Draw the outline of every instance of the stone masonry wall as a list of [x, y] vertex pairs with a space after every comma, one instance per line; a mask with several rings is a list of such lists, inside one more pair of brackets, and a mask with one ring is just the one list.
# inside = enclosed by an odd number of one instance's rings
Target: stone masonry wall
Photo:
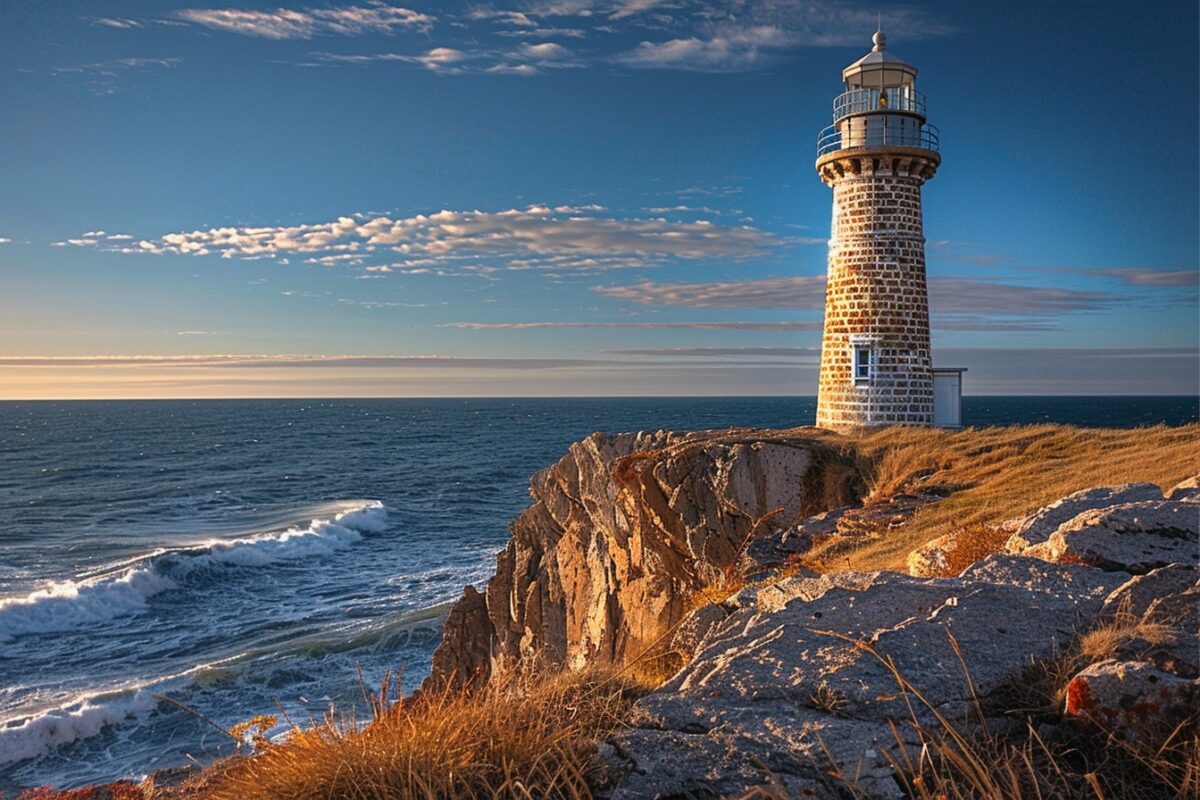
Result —
[[[843, 156], [820, 163], [822, 178], [833, 187], [834, 197], [817, 415], [818, 427], [843, 428], [867, 425], [931, 425], [933, 421], [933, 386], [920, 189], [937, 164], [925, 158], [897, 158], [873, 148], [865, 157]], [[854, 345], [868, 345], [874, 353], [870, 379], [856, 383], [853, 372]]]

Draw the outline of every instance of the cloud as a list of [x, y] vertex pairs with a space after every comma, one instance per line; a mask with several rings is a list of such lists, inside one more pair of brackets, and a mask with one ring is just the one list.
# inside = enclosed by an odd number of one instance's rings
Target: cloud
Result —
[[11, 243], [12, 239], [10, 238], [0, 237], [0, 244], [4, 244]]
[[760, 357], [799, 357], [804, 358], [819, 357], [821, 352], [820, 347], [693, 347], [689, 348], [651, 348], [605, 349], [600, 352], [609, 354], [660, 357], [741, 357], [749, 356]]
[[658, 42], [643, 41], [635, 49], [616, 55], [613, 60], [623, 65], [638, 68], [669, 68], [713, 72], [732, 72], [753, 69], [765, 63], [777, 51], [792, 42], [787, 32], [772, 26], [757, 26], [748, 28], [731, 27], [721, 34], [704, 39], [695, 37], [681, 38]]
[[1200, 270], [1194, 269], [1175, 270], [1139, 267], [1123, 268], [1083, 268], [1053, 267], [1019, 267], [1023, 269], [1041, 272], [1062, 273], [1113, 279], [1130, 286], [1159, 287], [1192, 287], [1200, 283]]
[[183, 336], [212, 336], [229, 335], [230, 331], [188, 330], [181, 331], [176, 331], [174, 335]]
[[373, 62], [401, 62], [420, 65], [429, 70], [445, 74], [457, 74], [462, 72], [461, 63], [476, 56], [456, 49], [445, 47], [439, 47], [414, 55], [391, 53], [359, 54], [343, 54], [323, 52], [311, 53], [311, 57], [325, 63], [367, 64]]
[[[745, 0], [727, 4], [707, 4], [685, 3], [685, 11], [669, 18], [685, 31], [685, 35], [642, 41], [635, 48], [612, 55], [612, 60], [627, 67], [646, 69], [674, 69], [713, 72], [733, 72], [754, 70], [776, 63], [787, 53], [803, 47], [836, 47], [869, 44], [863, 32], [874, 30], [877, 12], [873, 7], [823, 2], [819, 0]], [[896, 41], [908, 41], [946, 35], [953, 32], [953, 28], [924, 10], [908, 7], [892, 7], [885, 16], [884, 27]], [[689, 11], [695, 21], [690, 26], [678, 24]], [[650, 6], [635, 0], [627, 6]]]
[[123, 367], [243, 368], [249, 369], [298, 368], [438, 368], [541, 369], [559, 367], [591, 366], [610, 362], [596, 359], [562, 358], [513, 358], [467, 357], [435, 355], [402, 356], [326, 355], [249, 355], [218, 354], [186, 356], [127, 355], [0, 357], [0, 367], [69, 367], [78, 368]]
[[617, 20], [643, 13], [650, 10], [666, 5], [670, 0], [622, 0], [614, 10], [608, 15], [610, 19]]
[[143, 27], [143, 23], [137, 20], [125, 18], [91, 18], [90, 21], [93, 25], [118, 29], [134, 29]]
[[[495, 212], [446, 210], [404, 218], [381, 216], [343, 216], [329, 222], [278, 227], [225, 227], [168, 233], [156, 238], [112, 243], [110, 239], [87, 235], [65, 242], [77, 246], [104, 245], [106, 249], [124, 253], [208, 255], [247, 259], [311, 253], [316, 260], [332, 256], [399, 253], [406, 259], [433, 260], [428, 263], [401, 263], [395, 269], [441, 267], [482, 274], [501, 269], [603, 270], [633, 266], [652, 267], [672, 259], [748, 259], [763, 256], [794, 241], [750, 226], [721, 225], [702, 220], [692, 221], [604, 216], [598, 206], [532, 206]], [[392, 265], [377, 264], [367, 268], [382, 272], [392, 271]]]
[[[706, 283], [665, 283], [645, 282], [629, 286], [596, 286], [593, 290], [602, 295], [643, 305], [662, 305], [698, 308], [779, 308], [820, 309], [824, 307], [824, 276], [799, 276], [797, 277]], [[940, 314], [989, 314], [1019, 316], [1034, 316], [1076, 311], [1100, 310], [1118, 300], [1117, 296], [1102, 292], [998, 283], [959, 278], [933, 276], [929, 278], [930, 307]]]
[[274, 40], [307, 39], [320, 35], [354, 36], [366, 33], [392, 33], [397, 29], [429, 30], [435, 22], [435, 17], [406, 8], [378, 2], [363, 6], [347, 6], [293, 10], [280, 8], [270, 11], [227, 9], [183, 9], [174, 13], [178, 19], [215, 30]]
[[119, 90], [122, 79], [130, 74], [154, 72], [172, 69], [183, 63], [181, 58], [165, 58], [131, 57], [116, 60], [60, 67], [51, 70], [52, 75], [60, 77], [76, 76], [85, 81], [85, 85], [95, 94], [104, 95], [111, 95]]
[[593, 291], [608, 297], [644, 305], [682, 306], [692, 308], [824, 308], [825, 276], [798, 277], [705, 283], [665, 283], [645, 282], [629, 286], [593, 287]]
[[102, 230], [93, 230], [84, 233], [77, 237], [51, 243], [51, 246], [58, 247], [70, 246], [77, 247], [92, 247], [105, 246], [112, 249], [123, 245], [117, 243], [127, 242], [135, 238], [128, 234], [108, 233]]
[[1067, 312], [1100, 310], [1121, 299], [1110, 293], [1050, 287], [1029, 286], [937, 276], [929, 278], [930, 307], [942, 313], [955, 312], [1028, 316]]
[[550, 329], [624, 329], [647, 330], [738, 330], [787, 332], [821, 330], [823, 324], [818, 321], [750, 322], [578, 322], [559, 322], [544, 321], [532, 322], [489, 323], [485, 322], [457, 322], [441, 324], [437, 327], [455, 328], [473, 330], [527, 330]]
[[984, 395], [1036, 394], [1041, 395], [1137, 395], [1164, 394], [1194, 396], [1200, 377], [1200, 352], [1194, 347], [1184, 348], [947, 348], [933, 350], [934, 363], [968, 367], [968, 371], [964, 377], [964, 388], [969, 394]]
[[95, 75], [109, 77], [116, 77], [118, 73], [132, 70], [143, 71], [157, 69], [168, 69], [176, 67], [183, 62], [181, 58], [124, 58], [116, 60], [55, 68], [50, 73], [57, 75], [80, 74]]
[[515, 50], [476, 50], [465, 51], [447, 47], [438, 47], [416, 56], [397, 53], [345, 54], [322, 52], [311, 53], [311, 57], [322, 63], [368, 64], [374, 62], [404, 62], [418, 64], [441, 74], [507, 74], [525, 76], [537, 75], [544, 69], [576, 68], [584, 66], [569, 49], [556, 43], [544, 42], [536, 44], [526, 44]]

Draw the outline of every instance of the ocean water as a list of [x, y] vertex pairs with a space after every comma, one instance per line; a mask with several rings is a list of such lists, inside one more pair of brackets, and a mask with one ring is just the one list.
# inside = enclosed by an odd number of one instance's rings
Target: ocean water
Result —
[[[295, 721], [318, 716], [334, 702], [343, 710], [362, 704], [356, 669], [372, 685], [389, 669], [400, 671], [409, 690], [424, 677], [437, 636], [437, 614], [466, 584], [484, 581], [507, 537], [506, 523], [526, 505], [529, 476], [560, 458], [568, 444], [595, 430], [696, 429], [743, 426], [788, 427], [812, 422], [813, 398], [654, 398], [650, 399], [531, 399], [0, 403], [0, 791], [32, 785], [76, 786], [226, 754], [230, 740], [218, 729], [280, 708]], [[1198, 418], [1197, 398], [971, 398], [964, 399], [964, 419], [974, 425], [1055, 421], [1094, 426], [1192, 422]]]

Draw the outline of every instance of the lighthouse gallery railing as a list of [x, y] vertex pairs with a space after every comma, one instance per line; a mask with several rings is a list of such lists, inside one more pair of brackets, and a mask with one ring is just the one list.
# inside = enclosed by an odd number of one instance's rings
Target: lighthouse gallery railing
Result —
[[878, 116], [845, 119], [838, 125], [831, 125], [821, 132], [817, 141], [817, 157], [843, 149], [893, 146], [918, 148], [938, 152], [940, 145], [939, 131], [934, 125], [879, 114]]

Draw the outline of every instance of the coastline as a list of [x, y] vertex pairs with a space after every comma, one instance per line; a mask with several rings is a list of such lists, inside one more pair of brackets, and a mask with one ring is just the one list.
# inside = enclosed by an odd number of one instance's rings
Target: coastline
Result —
[[[909, 549], [898, 559], [896, 541], [916, 541], [903, 531], [920, 526], [920, 537], [940, 529], [943, 510], [958, 502], [956, 517], [964, 517], [963, 498], [980, 489], [951, 478], [995, 469], [983, 452], [1006, 453], [1005, 437], [1018, 439], [1028, 463], [1046, 465], [1075, 459], [1089, 462], [1074, 490], [1102, 485], [1093, 478], [1116, 467], [1134, 482], [1157, 470], [1163, 485], [1200, 472], [1200, 466], [1185, 446], [1200, 430], [1193, 426], [1135, 431], [1091, 431], [1053, 426], [957, 431], [894, 430], [862, 435], [848, 451], [846, 437], [812, 430], [642, 434], [631, 438], [594, 436], [574, 446], [565, 461], [533, 478], [534, 504], [513, 524], [511, 542], [533, 545], [538, 537], [523, 519], [545, 519], [541, 506], [568, 523], [532, 551], [499, 557], [500, 573], [483, 594], [470, 592], [451, 609], [439, 605], [397, 623], [401, 628], [430, 621], [446, 610], [452, 623], [434, 661], [435, 677], [510, 671], [526, 661], [553, 670], [556, 662], [571, 671], [641, 662], [667, 629], [698, 652], [706, 638], [716, 635], [712, 608], [763, 610], [761, 590], [745, 596], [748, 576], [777, 574], [776, 583], [833, 579], [822, 591], [800, 590], [812, 604], [842, 582], [840, 591], [860, 591], [879, 582], [878, 592], [901, 592], [893, 580], [873, 577], [905, 572]], [[617, 596], [629, 586], [619, 580], [609, 587], [551, 581], [531, 566], [564, 542], [639, 514], [670, 541], [696, 548], [684, 561], [651, 559], [655, 590], [616, 613], [611, 601], [581, 600]], [[516, 626], [523, 651], [495, 641], [485, 630], [491, 601], [512, 610], [530, 602], [532, 587], [543, 593], [536, 621], [527, 615]], [[1026, 513], [1067, 494], [1061, 482], [1043, 479], [1043, 486], [1026, 486], [1025, 497], [1011, 498]], [[620, 560], [653, 547], [626, 534], [624, 556], [610, 533], [605, 547], [584, 544], [573, 553], [604, 552]], [[564, 558], [561, 550], [548, 563], [567, 574], [613, 575], [608, 567]], [[687, 517], [688, 504], [719, 515], [691, 518], [692, 527], [725, 537], [705, 543], [672, 526]], [[654, 664], [661, 683], [692, 662], [673, 655]], [[557, 629], [545, 600], [557, 596], [568, 612]], [[1001, 588], [1015, 582], [1012, 563], [1004, 562], [1008, 577], [984, 581]], [[1002, 551], [1012, 531], [1000, 524], [992, 549]], [[702, 501], [708, 491], [733, 515], [721, 522], [719, 509]], [[553, 495], [590, 510], [587, 517], [575, 517]], [[645, 601], [662, 592], [679, 599], [666, 607]], [[502, 570], [519, 562], [526, 564], [523, 582]], [[685, 572], [668, 577], [663, 565], [689, 563]], [[668, 491], [673, 474], [695, 482]], [[989, 555], [973, 551], [966, 571]], [[157, 780], [158, 796], [167, 797], [163, 773]], [[486, 672], [468, 659], [488, 658]], [[1067, 607], [1080, 606], [1081, 597], [1067, 596]], [[790, 493], [802, 485], [808, 500]], [[607, 607], [607, 624], [595, 615]], [[639, 629], [636, 639], [621, 631]], [[875, 472], [861, 472], [869, 462]]]

